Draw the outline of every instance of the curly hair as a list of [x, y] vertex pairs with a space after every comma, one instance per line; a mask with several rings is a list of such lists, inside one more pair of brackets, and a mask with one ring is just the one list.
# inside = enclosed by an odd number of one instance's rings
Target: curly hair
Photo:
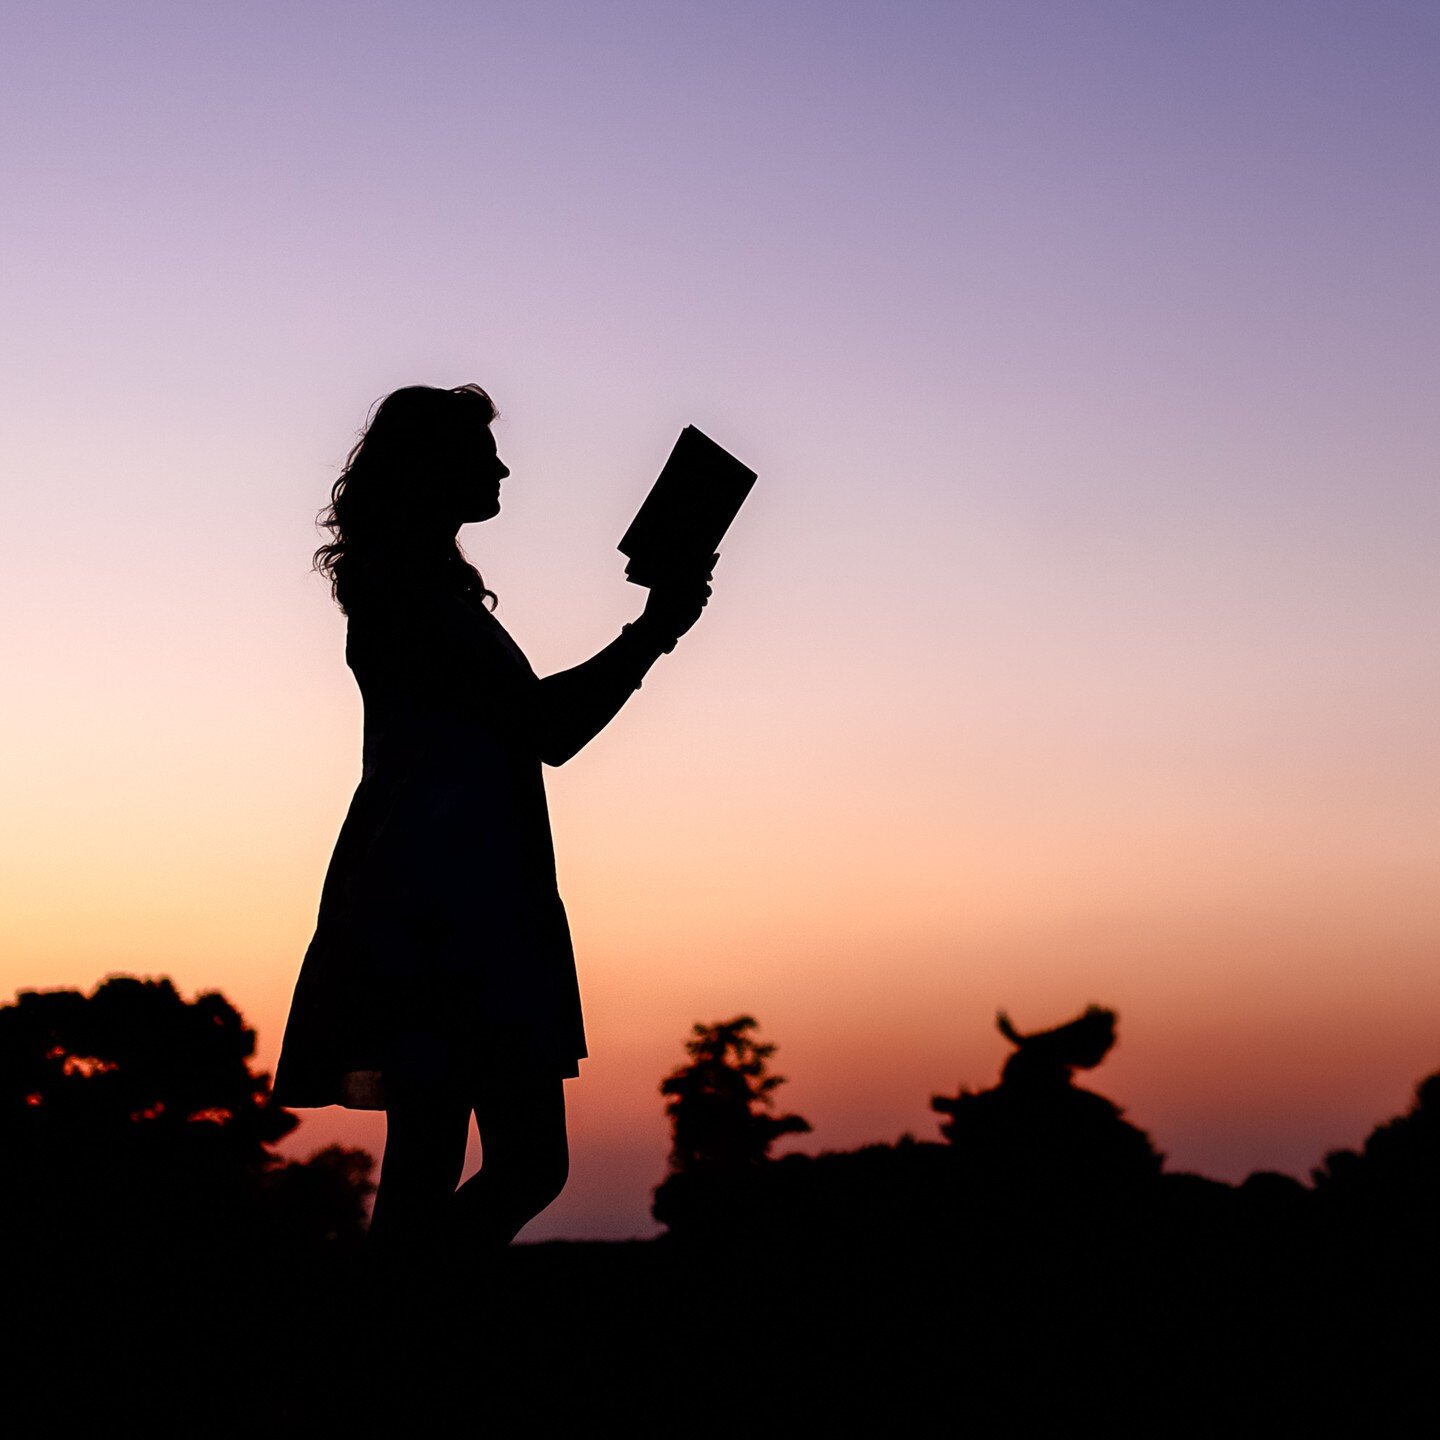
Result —
[[382, 571], [422, 561], [427, 574], [459, 592], [471, 595], [493, 609], [497, 600], [455, 540], [448, 540], [436, 554], [433, 534], [423, 540], [414, 519], [419, 512], [413, 501], [427, 471], [461, 453], [472, 440], [476, 424], [490, 425], [499, 414], [489, 395], [476, 384], [448, 388], [413, 386], [397, 389], [377, 404], [332, 488], [329, 505], [320, 512], [317, 523], [333, 537], [314, 552], [313, 567], [330, 581], [332, 595], [344, 612], [365, 582]]

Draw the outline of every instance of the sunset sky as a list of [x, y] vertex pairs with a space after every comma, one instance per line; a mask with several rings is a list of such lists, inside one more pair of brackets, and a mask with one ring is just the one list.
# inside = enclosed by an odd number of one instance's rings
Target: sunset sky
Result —
[[[614, 546], [684, 423], [696, 423], [760, 473], [723, 549], [710, 610], [604, 735], [549, 780], [561, 884], [574, 929], [593, 1058], [571, 1084], [573, 1181], [529, 1238], [643, 1235], [668, 1142], [657, 1089], [694, 1021], [756, 1014], [818, 1149], [937, 1133], [930, 1095], [990, 1083], [1008, 1048], [992, 1028], [997, 1007], [1040, 1029], [1101, 1001], [1121, 1011], [1121, 1046], [1094, 1078], [1180, 1167], [1233, 1179], [1259, 1167], [1299, 1173], [1406, 1105], [1414, 1081], [1440, 1067], [1440, 402], [1440, 9], [1430, 0], [980, 0], [795, 3], [13, 3], [1, 34], [4, 703], [0, 715], [0, 995], [139, 972], [225, 993], [256, 1028], [270, 1069], [331, 846], [359, 772], [360, 699], [342, 659], [344, 621], [309, 568], [316, 510], [374, 400], [401, 384], [480, 382], [497, 398], [507, 481], [502, 516], [461, 536], [500, 600], [499, 616], [542, 673], [584, 659], [641, 607]], [[339, 1139], [381, 1149], [384, 1118], [334, 1109], [306, 1112], [291, 1152]]]

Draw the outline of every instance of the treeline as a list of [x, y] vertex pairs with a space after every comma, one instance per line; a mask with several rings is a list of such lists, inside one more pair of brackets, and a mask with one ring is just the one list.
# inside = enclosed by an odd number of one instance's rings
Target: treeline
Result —
[[[886, 1378], [885, 1421], [920, 1427], [976, 1421], [982, 1433], [1200, 1435], [1433, 1434], [1434, 1357], [1440, 1340], [1440, 1074], [1422, 1081], [1406, 1114], [1377, 1126], [1360, 1149], [1332, 1151], [1305, 1182], [1263, 1171], [1237, 1185], [1165, 1169], [1163, 1155], [1110, 1099], [1075, 1084], [1076, 1072], [1097, 1067], [1115, 1043], [1116, 1015], [1096, 1006], [1054, 1030], [1023, 1035], [1002, 1014], [999, 1027], [1015, 1048], [993, 1088], [932, 1097], [942, 1138], [771, 1158], [775, 1141], [810, 1129], [802, 1116], [777, 1113], [778, 1078], [751, 1016], [694, 1028], [688, 1060], [663, 1083], [674, 1136], [669, 1174], [655, 1192], [654, 1212], [688, 1265], [723, 1296], [726, 1276], [742, 1274], [767, 1296], [766, 1315], [778, 1332], [801, 1337], [800, 1362], [839, 1388], [857, 1373]], [[869, 1414], [874, 1393], [846, 1391]], [[739, 1304], [721, 1307], [730, 1326], [739, 1323]]]
[[673, 1133], [668, 1175], [655, 1192], [654, 1216], [674, 1234], [693, 1241], [812, 1235], [862, 1226], [935, 1243], [958, 1231], [997, 1224], [1063, 1226], [1076, 1219], [1088, 1227], [1105, 1217], [1172, 1214], [1193, 1220], [1284, 1215], [1302, 1224], [1322, 1216], [1328, 1225], [1360, 1230], [1373, 1225], [1390, 1234], [1440, 1217], [1440, 1073], [1420, 1082], [1408, 1113], [1377, 1126], [1360, 1150], [1334, 1150], [1312, 1171], [1309, 1185], [1276, 1172], [1258, 1171], [1238, 1186], [1165, 1168], [1163, 1154], [1112, 1100], [1074, 1083], [1077, 1071], [1097, 1068], [1116, 1043], [1116, 1012], [1092, 1005], [1076, 1019], [1047, 1031], [1022, 1034], [1002, 1012], [997, 1026], [1015, 1048], [992, 1089], [931, 1097], [941, 1141], [870, 1145], [854, 1151], [772, 1157], [772, 1147], [781, 1137], [811, 1130], [803, 1116], [774, 1113], [781, 1078], [768, 1068], [775, 1046], [758, 1041], [753, 1016], [695, 1027], [686, 1048], [690, 1058], [661, 1084]]
[[912, 1434], [1429, 1434], [1440, 1270], [1440, 1074], [1421, 1083], [1409, 1112], [1378, 1127], [1359, 1150], [1329, 1154], [1306, 1182], [1263, 1172], [1237, 1186], [1169, 1170], [1150, 1138], [1076, 1075], [1099, 1066], [1116, 1041], [1116, 1015], [1097, 1006], [1054, 1030], [1025, 1034], [1000, 1017], [1013, 1051], [994, 1087], [932, 1097], [939, 1138], [775, 1157], [777, 1143], [810, 1127], [777, 1103], [784, 1084], [751, 1016], [694, 1028], [684, 1061], [660, 1085], [673, 1140], [669, 1168], [653, 1198], [665, 1234], [653, 1243], [517, 1246], [487, 1275], [454, 1274], [421, 1310], [390, 1315], [369, 1278], [362, 1241], [373, 1158], [335, 1147], [286, 1163], [274, 1148], [296, 1125], [252, 1066], [255, 1036], [218, 993], [185, 1001], [168, 981], [113, 977], [92, 991], [27, 992], [0, 1010], [0, 1218], [9, 1244], [0, 1319], [18, 1337], [9, 1412], [27, 1386], [50, 1413], [75, 1414], [77, 1373], [113, 1427], [132, 1417], [150, 1434], [434, 1430], [468, 1415], [502, 1435], [607, 1423], [631, 1434], [731, 1434], [738, 1424], [803, 1435], [838, 1425]]

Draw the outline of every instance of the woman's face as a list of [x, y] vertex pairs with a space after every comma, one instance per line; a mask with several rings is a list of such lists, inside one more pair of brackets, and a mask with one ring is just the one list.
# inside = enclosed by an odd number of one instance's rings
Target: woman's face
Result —
[[488, 520], [500, 511], [500, 483], [512, 473], [499, 457], [493, 432], [488, 425], [477, 425], [452, 451], [439, 478], [447, 518], [457, 529], [463, 524]]

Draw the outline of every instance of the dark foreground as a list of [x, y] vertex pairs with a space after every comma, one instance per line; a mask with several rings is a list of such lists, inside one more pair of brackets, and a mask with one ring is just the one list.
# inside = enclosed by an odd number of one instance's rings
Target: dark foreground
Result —
[[1164, 1170], [1164, 1156], [1111, 1100], [1074, 1084], [1075, 1072], [1099, 1066], [1116, 1041], [1115, 1012], [1096, 1006], [1052, 1030], [1021, 1034], [1003, 1015], [996, 1023], [1015, 1048], [994, 1088], [932, 1098], [943, 1139], [770, 1158], [775, 1139], [809, 1129], [802, 1117], [774, 1113], [770, 1052], [749, 1016], [693, 1030], [687, 1062], [662, 1083], [674, 1144], [653, 1208], [668, 1235], [651, 1243], [517, 1246], [480, 1271], [451, 1257], [379, 1270], [363, 1233], [372, 1158], [330, 1146], [303, 1162], [281, 1162], [272, 1146], [296, 1125], [250, 1066], [255, 1036], [218, 994], [183, 1001], [170, 983], [113, 976], [93, 992], [26, 992], [0, 1011], [0, 1231], [4, 1242], [2, 1440], [11, 1435], [553, 1435], [573, 1428], [632, 1436], [849, 1434], [1019, 1436], [1436, 1436], [1440, 1319], [1440, 1072], [1420, 1082], [1409, 1111], [1377, 1126], [1360, 1149], [1330, 1153], [1307, 1184], [1262, 1171], [1237, 1186]]
[[1183, 1226], [1151, 1218], [1048, 1229], [1034, 1217], [942, 1243], [929, 1234], [828, 1233], [686, 1247], [672, 1241], [516, 1246], [489, 1276], [450, 1271], [432, 1292], [395, 1295], [378, 1284], [360, 1247], [285, 1254], [265, 1248], [55, 1254], [30, 1250], [14, 1235], [4, 1305], [9, 1328], [7, 1407], [12, 1422], [31, 1412], [32, 1434], [78, 1430], [156, 1435], [429, 1434], [549, 1435], [571, 1426], [635, 1435], [810, 1434], [837, 1427], [906, 1435], [1434, 1435], [1437, 1316], [1431, 1260], [1409, 1261], [1378, 1232], [1363, 1246], [1336, 1243], [1279, 1195], [1252, 1197], [1244, 1223], [1185, 1207]]

